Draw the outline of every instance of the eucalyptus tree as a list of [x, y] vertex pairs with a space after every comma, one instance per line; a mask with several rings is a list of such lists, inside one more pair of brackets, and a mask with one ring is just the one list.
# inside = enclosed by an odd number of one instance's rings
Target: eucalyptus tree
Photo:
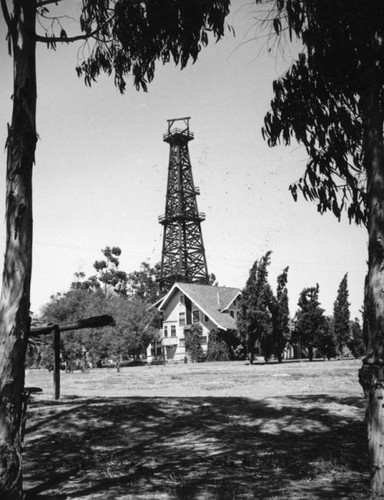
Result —
[[331, 211], [339, 218], [345, 209], [350, 221], [366, 224], [368, 232], [368, 271], [365, 285], [364, 332], [368, 339], [367, 351], [360, 373], [360, 380], [366, 396], [369, 453], [372, 475], [371, 486], [375, 493], [384, 494], [384, 409], [381, 403], [384, 396], [384, 303], [382, 291], [384, 287], [384, 154], [383, 135], [384, 113], [383, 100], [384, 88], [384, 4], [381, 0], [256, 0], [257, 4], [267, 4], [269, 14], [265, 20], [272, 36], [276, 36], [278, 40], [298, 38], [302, 44], [302, 51], [287, 72], [273, 83], [274, 96], [271, 103], [271, 111], [266, 115], [263, 133], [271, 147], [279, 143], [289, 144], [294, 138], [304, 146], [308, 154], [308, 161], [303, 176], [289, 187], [295, 199], [300, 191], [306, 199], [315, 201], [319, 212]]
[[[32, 174], [38, 137], [36, 126], [36, 44], [41, 43], [54, 49], [58, 43], [84, 42], [84, 59], [78, 62], [77, 71], [89, 86], [102, 72], [113, 76], [115, 84], [122, 93], [126, 87], [126, 77], [130, 75], [136, 88], [145, 90], [154, 77], [156, 62], [167, 63], [171, 61], [182, 68], [197, 59], [200, 49], [208, 44], [209, 34], [217, 40], [223, 36], [230, 0], [207, 0], [199, 2], [191, 0], [77, 0], [78, 11], [79, 33], [70, 33], [74, 13], [64, 0], [1, 0], [1, 9], [7, 29], [6, 43], [13, 61], [14, 78], [12, 119], [8, 128], [7, 149], [6, 198], [6, 244], [0, 310], [0, 495], [3, 499], [22, 498], [22, 477], [20, 435], [21, 401], [24, 382], [24, 364], [29, 325], [30, 289], [32, 258]], [[69, 27], [63, 26], [65, 22], [71, 23]]]
[[98, 274], [94, 276], [91, 276], [88, 280], [89, 283], [97, 283], [104, 288], [105, 296], [110, 291], [115, 294], [123, 296], [127, 296], [127, 286], [128, 276], [126, 272], [119, 269], [120, 262], [119, 258], [122, 252], [120, 248], [115, 246], [111, 248], [108, 246], [101, 250], [105, 258], [94, 262], [93, 266]]
[[147, 262], [142, 262], [139, 270], [128, 273], [127, 280], [128, 294], [146, 300], [149, 304], [153, 304], [159, 297], [159, 283], [157, 279], [160, 269], [160, 263], [156, 263], [153, 267]]

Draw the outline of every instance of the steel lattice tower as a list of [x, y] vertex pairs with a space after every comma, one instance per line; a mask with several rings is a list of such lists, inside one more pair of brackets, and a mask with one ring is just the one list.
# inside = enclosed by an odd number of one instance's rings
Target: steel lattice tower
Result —
[[190, 117], [181, 118], [168, 120], [168, 131], [163, 137], [164, 142], [169, 143], [170, 149], [165, 214], [159, 217], [159, 221], [164, 227], [160, 277], [160, 287], [162, 291], [167, 291], [175, 281], [188, 282], [208, 283], [208, 272], [201, 228], [201, 222], [205, 220], [205, 214], [198, 211], [196, 195], [200, 194], [199, 189], [194, 186], [188, 146], [188, 142], [195, 137], [189, 129], [189, 123]]

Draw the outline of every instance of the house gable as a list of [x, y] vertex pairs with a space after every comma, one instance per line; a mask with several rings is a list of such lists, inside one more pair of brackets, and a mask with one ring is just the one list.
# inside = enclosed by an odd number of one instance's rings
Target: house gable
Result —
[[[182, 361], [186, 359], [185, 342], [185, 329], [196, 323], [200, 323], [202, 327], [202, 347], [206, 352], [210, 332], [214, 327], [223, 330], [237, 330], [235, 312], [239, 309], [237, 300], [241, 293], [240, 289], [234, 288], [185, 283], [175, 283], [166, 295], [156, 303], [157, 310], [163, 313], [162, 336], [161, 343], [164, 356], [166, 360]], [[154, 347], [150, 346], [148, 353], [149, 359], [153, 358]]]
[[[191, 305], [190, 310], [192, 317], [187, 319], [187, 324], [193, 323], [193, 311], [199, 310], [217, 327], [224, 330], [229, 330], [236, 329], [236, 321], [233, 315], [229, 314], [229, 308], [241, 294], [240, 290], [235, 288], [185, 283], [175, 283], [171, 289], [158, 306], [159, 310], [166, 312], [170, 309], [172, 310], [177, 302], [174, 297], [182, 294], [190, 301]], [[187, 306], [187, 315], [189, 309]]]

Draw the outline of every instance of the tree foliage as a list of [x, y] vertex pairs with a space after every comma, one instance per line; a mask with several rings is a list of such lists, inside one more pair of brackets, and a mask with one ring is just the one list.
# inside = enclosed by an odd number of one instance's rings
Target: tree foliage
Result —
[[113, 74], [115, 83], [122, 93], [126, 87], [126, 75], [130, 74], [137, 89], [147, 90], [147, 86], [154, 78], [156, 61], [166, 64], [171, 61], [183, 68], [191, 61], [195, 62], [201, 49], [208, 44], [209, 33], [213, 33], [216, 39], [220, 39], [224, 33], [224, 20], [229, 11], [229, 0], [211, 1], [178, 0], [110, 1], [101, 0], [87, 1], [83, 0], [80, 20], [82, 32], [89, 38], [94, 38], [94, 44], [87, 58], [76, 67], [78, 75], [84, 77], [86, 84], [90, 85], [102, 73]]
[[298, 302], [299, 308], [295, 316], [292, 340], [298, 343], [300, 348], [306, 348], [308, 352], [308, 356], [311, 362], [314, 356], [314, 349], [319, 346], [321, 336], [326, 326], [325, 321], [324, 311], [320, 306], [319, 297], [319, 286], [318, 284], [314, 287], [304, 288], [300, 294]]
[[273, 336], [274, 352], [279, 362], [282, 361], [283, 352], [290, 338], [290, 332], [289, 323], [290, 319], [288, 291], [287, 285], [288, 279], [288, 267], [286, 267], [277, 279], [277, 287], [275, 300], [273, 302], [273, 308], [272, 312], [273, 318]]
[[334, 324], [334, 318], [329, 316], [325, 316], [322, 326], [318, 329], [316, 346], [317, 348], [318, 354], [329, 360], [337, 355], [337, 340], [335, 335]]
[[363, 330], [360, 323], [359, 319], [356, 318], [350, 322], [350, 329], [351, 335], [348, 342], [348, 347], [350, 351], [355, 358], [361, 358], [365, 353], [366, 347], [363, 336]]
[[[271, 28], [278, 36], [287, 30], [291, 40], [295, 34], [303, 42], [303, 50], [287, 72], [273, 83], [274, 97], [271, 103], [271, 110], [265, 117], [263, 134], [271, 147], [279, 143], [290, 144], [293, 138], [305, 146], [309, 158], [304, 175], [289, 187], [296, 200], [299, 189], [307, 200], [316, 200], [319, 212], [331, 211], [339, 218], [345, 208], [351, 221], [365, 222], [367, 217], [366, 180], [363, 157], [363, 144], [362, 103], [361, 98], [366, 94], [366, 76], [373, 71], [383, 71], [375, 66], [380, 57], [378, 43], [374, 41], [380, 25], [383, 7], [379, 1], [361, 2], [357, 0], [280, 0], [273, 3], [275, 16]], [[377, 15], [371, 15], [377, 8]]]
[[139, 269], [128, 273], [120, 269], [120, 262], [119, 258], [123, 251], [118, 247], [110, 247], [108, 246], [101, 250], [105, 259], [95, 261], [93, 266], [97, 273], [87, 278], [83, 272], [75, 273], [75, 281], [72, 282], [71, 289], [80, 289], [93, 291], [102, 290], [107, 295], [111, 294], [142, 299], [149, 304], [153, 304], [158, 298], [159, 290], [159, 286], [157, 279], [160, 264], [157, 263], [153, 268], [148, 262], [142, 262]]
[[200, 323], [196, 323], [189, 327], [184, 329], [185, 343], [185, 350], [187, 354], [189, 359], [193, 362], [201, 362], [205, 360], [205, 356], [202, 347], [202, 333], [203, 329]]
[[252, 364], [253, 360], [256, 342], [262, 348], [265, 360], [268, 361], [273, 354], [281, 362], [284, 349], [290, 337], [288, 293], [287, 285], [288, 277], [288, 267], [278, 276], [276, 297], [268, 281], [268, 269], [272, 252], [268, 251], [259, 261], [255, 261], [250, 271], [249, 276], [242, 294], [242, 300], [239, 313], [238, 324], [240, 335], [247, 347], [247, 351]]
[[115, 319], [115, 326], [93, 329], [87, 329], [80, 332], [66, 332], [62, 334], [62, 349], [66, 356], [75, 359], [79, 359], [82, 345], [85, 346], [94, 364], [97, 365], [111, 357], [120, 357], [124, 360], [132, 357], [136, 358], [146, 352], [146, 348], [153, 339], [156, 331], [152, 324], [156, 313], [152, 310], [148, 310], [146, 303], [141, 299], [137, 298], [129, 299], [116, 295], [105, 296], [100, 290], [93, 292], [86, 290], [71, 290], [64, 294], [58, 294], [51, 298], [50, 302], [43, 307], [42, 314], [42, 321], [49, 323], [64, 323], [88, 317], [104, 314], [109, 314]]
[[336, 339], [338, 351], [341, 356], [343, 353], [343, 349], [347, 346], [350, 339], [350, 314], [348, 297], [349, 299], [348, 282], [348, 275], [346, 272], [338, 288], [337, 297], [334, 303], [334, 312], [333, 316], [334, 322], [334, 331]]
[[157, 280], [160, 268], [160, 264], [158, 263], [152, 268], [148, 262], [142, 262], [139, 270], [129, 273], [127, 277], [127, 288], [128, 294], [144, 299], [150, 304], [153, 304], [159, 297], [159, 283]]
[[239, 314], [238, 323], [239, 331], [244, 343], [246, 343], [248, 355], [251, 363], [253, 362], [256, 342], [263, 346], [267, 360], [271, 350], [272, 318], [270, 309], [273, 299], [272, 291], [268, 282], [268, 267], [270, 263], [271, 252], [269, 250], [260, 260], [256, 260], [250, 270], [249, 275], [244, 289], [242, 293], [242, 297]]
[[119, 261], [119, 257], [123, 251], [118, 247], [110, 247], [108, 246], [101, 250], [105, 258], [105, 259], [94, 262], [93, 266], [97, 272], [97, 275], [89, 278], [90, 284], [95, 283], [101, 284], [104, 288], [105, 293], [107, 294], [109, 290], [116, 294], [124, 296], [127, 294], [127, 273], [119, 269], [120, 262]]
[[207, 361], [227, 361], [235, 359], [235, 351], [239, 344], [239, 340], [233, 331], [225, 331], [214, 328], [209, 332], [208, 344], [207, 349]]

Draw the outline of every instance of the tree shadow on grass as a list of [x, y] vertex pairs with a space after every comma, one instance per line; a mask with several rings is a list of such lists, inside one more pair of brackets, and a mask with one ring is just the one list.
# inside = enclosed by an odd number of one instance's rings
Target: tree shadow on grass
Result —
[[324, 395], [314, 395], [310, 397], [287, 396], [257, 400], [224, 397], [184, 398], [104, 398], [63, 400], [59, 405], [49, 401], [32, 403], [24, 450], [24, 481], [27, 498], [46, 499], [207, 499], [275, 499], [279, 498], [322, 499], [364, 499], [368, 497], [368, 481], [365, 431], [363, 421], [363, 401], [359, 398], [337, 398]]

